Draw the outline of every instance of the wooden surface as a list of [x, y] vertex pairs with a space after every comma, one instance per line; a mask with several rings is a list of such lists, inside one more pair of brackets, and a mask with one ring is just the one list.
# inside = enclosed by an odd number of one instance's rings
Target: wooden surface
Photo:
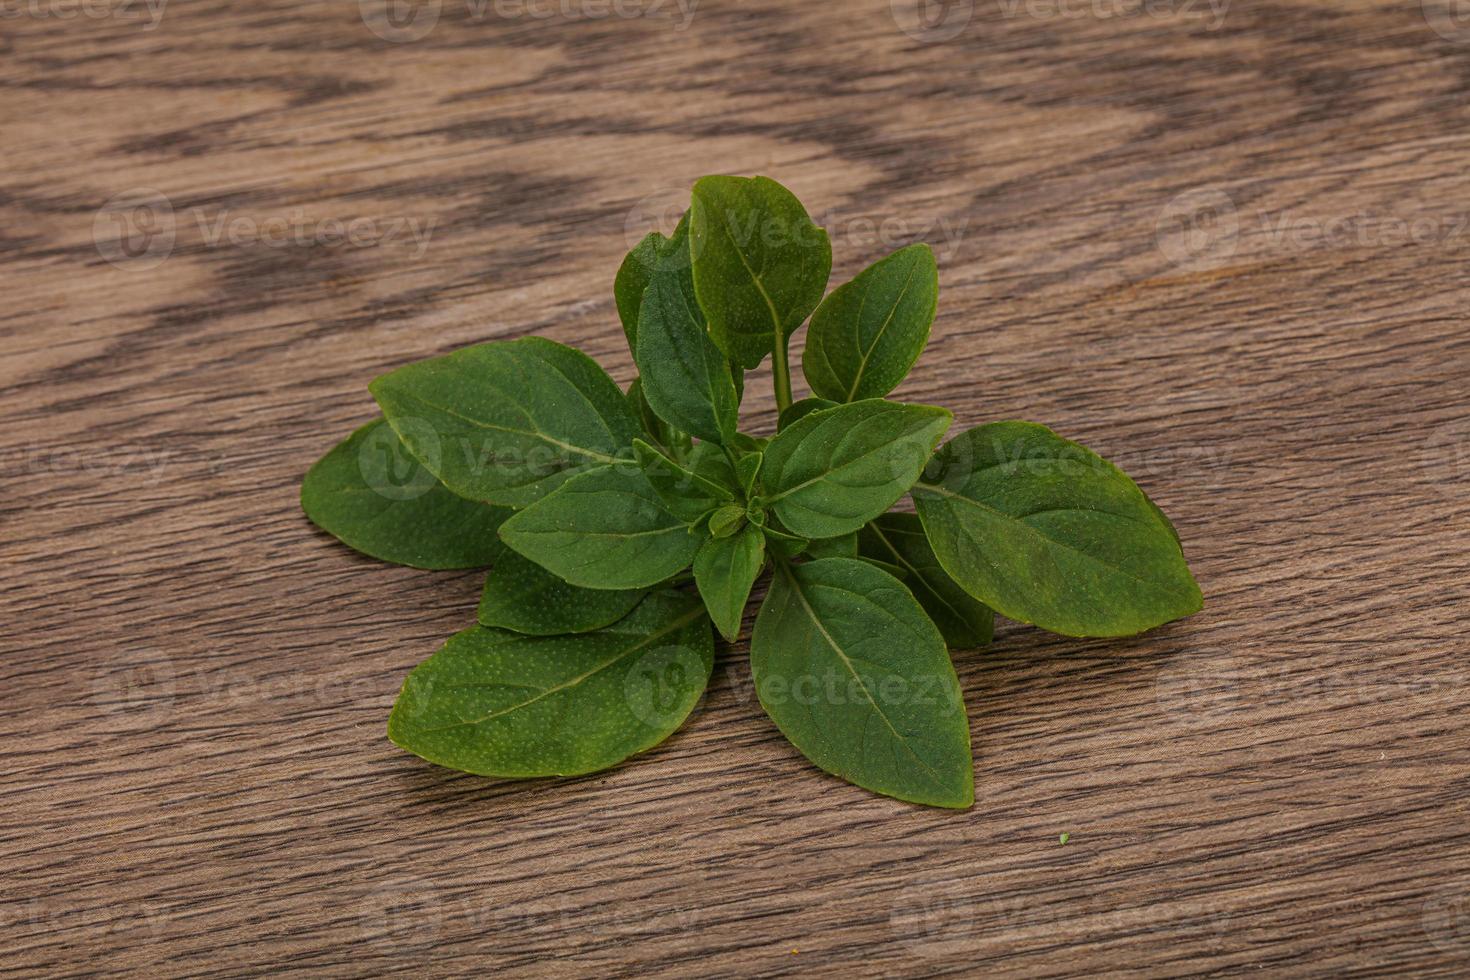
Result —
[[[1467, 730], [1470, 473], [1470, 27], [1445, 6], [1353, 0], [1153, 4], [990, 0], [935, 6], [928, 30], [889, 1], [700, 3], [687, 24], [676, 5], [599, 4], [441, 3], [432, 27], [347, 1], [146, 4], [38, 2], [4, 7], [0, 474], [4, 744], [0, 744], [0, 969], [25, 974], [673, 976], [1198, 973], [1463, 975], [1470, 967], [1470, 735]], [[928, 239], [940, 257], [943, 293], [932, 346], [899, 395], [952, 406], [961, 425], [1014, 416], [1049, 424], [1123, 464], [1175, 519], [1208, 599], [1202, 615], [1132, 642], [1072, 641], [1003, 623], [993, 648], [955, 654], [972, 721], [979, 803], [967, 814], [907, 807], [825, 778], [783, 741], [752, 696], [744, 646], [721, 650], [710, 694], [687, 728], [659, 749], [598, 777], [516, 784], [455, 775], [398, 751], [383, 737], [387, 711], [405, 673], [472, 618], [480, 576], [392, 569], [359, 557], [310, 528], [295, 504], [300, 477], [316, 456], [375, 412], [364, 385], [390, 367], [480, 341], [537, 333], [584, 348], [624, 383], [633, 376], [610, 295], [620, 256], [702, 173], [769, 173], [791, 186], [833, 234], [836, 284], [893, 247]], [[751, 385], [749, 424], [770, 429], [769, 384]]]

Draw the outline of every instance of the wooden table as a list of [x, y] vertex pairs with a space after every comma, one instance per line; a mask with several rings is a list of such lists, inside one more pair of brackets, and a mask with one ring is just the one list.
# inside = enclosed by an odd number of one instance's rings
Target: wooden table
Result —
[[[1470, 278], [1470, 25], [1433, 0], [1237, 0], [1221, 12], [1204, 0], [974, 0], [916, 10], [905, 0], [675, 4], [674, 0], [448, 0], [386, 10], [380, 0], [264, 3], [19, 0], [4, 7], [4, 168], [0, 196], [4, 617], [0, 968], [26, 974], [670, 976], [1198, 973], [1463, 975], [1470, 967], [1470, 753], [1466, 602], [1470, 600]], [[1041, 421], [1119, 461], [1173, 515], [1208, 599], [1205, 613], [1135, 641], [1067, 641], [1007, 622], [992, 648], [955, 654], [972, 721], [979, 802], [964, 814], [900, 805], [822, 776], [783, 741], [753, 699], [743, 644], [720, 651], [709, 697], [680, 735], [612, 772], [571, 781], [496, 782], [435, 769], [387, 743], [384, 719], [405, 673], [472, 618], [481, 576], [395, 569], [360, 558], [308, 526], [295, 503], [301, 474], [334, 441], [375, 414], [365, 383], [393, 366], [488, 339], [540, 334], [587, 349], [625, 383], [633, 374], [611, 300], [612, 273], [631, 241], [676, 213], [692, 179], [709, 172], [767, 173], [790, 185], [833, 234], [836, 284], [896, 246], [926, 239], [940, 256], [943, 293], [932, 346], [898, 396], [952, 406], [961, 426], [1011, 416]], [[747, 422], [770, 430], [769, 384], [754, 383]]]

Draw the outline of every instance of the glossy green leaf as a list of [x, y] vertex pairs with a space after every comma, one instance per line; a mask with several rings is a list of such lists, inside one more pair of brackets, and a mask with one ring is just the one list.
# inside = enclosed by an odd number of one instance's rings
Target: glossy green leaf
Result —
[[740, 457], [735, 464], [735, 469], [739, 489], [748, 497], [753, 495], [757, 483], [757, 479], [763, 463], [763, 452], [755, 451]]
[[467, 498], [512, 507], [529, 506], [584, 470], [607, 465], [640, 434], [640, 425], [625, 396], [595, 362], [577, 350], [537, 337], [480, 344], [434, 359], [411, 364], [375, 380], [370, 388], [405, 447], [452, 491]]
[[670, 512], [642, 472], [628, 463], [592, 471], [573, 478], [555, 492], [510, 518], [500, 529], [501, 538], [513, 549], [571, 584], [596, 589], [641, 589], [661, 582], [690, 565], [703, 539]]
[[707, 615], [696, 598], [657, 593], [640, 604], [631, 615], [605, 630], [568, 636], [532, 637], [477, 626], [460, 633], [409, 675], [389, 719], [388, 736], [397, 745], [429, 762], [478, 775], [517, 778], [576, 775], [602, 770], [662, 742], [680, 726], [699, 701], [713, 668], [713, 639]]
[[969, 593], [1007, 617], [1065, 635], [1110, 637], [1135, 634], [1200, 610], [1203, 599], [1171, 531], [1139, 488], [1125, 474], [1090, 451], [1036, 424], [1011, 421], [982, 426], [965, 432], [944, 446], [912, 495], [929, 541], [944, 570]]
[[634, 440], [635, 456], [646, 477], [670, 512], [687, 524], [694, 524], [711, 511], [735, 499], [734, 488], [729, 485], [734, 478], [730, 465], [722, 450], [713, 444], [701, 443], [695, 447], [688, 465], [677, 464], [665, 454], [641, 440]]
[[747, 523], [747, 508], [737, 504], [720, 507], [710, 516], [709, 529], [711, 535], [716, 538], [727, 538], [733, 535]]
[[850, 558], [830, 558], [794, 566], [779, 563], [756, 622], [751, 645], [751, 668], [760, 702], [786, 737], [818, 767], [867, 789], [908, 801], [961, 809], [973, 804], [973, 772], [968, 725], [958, 683], [941, 635], [905, 586], [876, 566]]
[[636, 352], [637, 324], [644, 293], [657, 265], [660, 251], [667, 247], [668, 239], [658, 232], [651, 232], [627, 254], [615, 277], [614, 290], [615, 304], [624, 330], [630, 352]]
[[814, 559], [830, 557], [858, 557], [859, 551], [857, 532], [852, 532], [836, 537], [810, 541], [805, 554]]
[[[739, 396], [729, 362], [707, 333], [705, 319], [694, 296], [693, 283], [687, 269], [657, 270], [649, 281], [640, 310], [636, 354], [644, 397], [660, 417], [675, 427], [705, 440], [726, 443], [734, 436], [738, 422]], [[673, 246], [682, 241], [677, 234]]]
[[831, 246], [826, 232], [812, 222], [802, 204], [781, 185], [765, 177], [712, 176], [696, 182], [690, 224], [694, 284], [713, 339], [732, 361], [746, 369], [753, 368], [796, 330], [821, 301], [831, 271]]
[[851, 281], [833, 290], [812, 316], [802, 362], [804, 373], [815, 395], [841, 403], [884, 397], [902, 381], [924, 348], [938, 306], [938, 269], [930, 247], [918, 244], [900, 250], [873, 264]]
[[764, 536], [759, 528], [747, 523], [736, 533], [728, 537], [711, 539], [702, 546], [694, 562], [695, 582], [711, 618], [722, 636], [733, 643], [738, 638], [743, 614], [752, 587], [764, 564]]
[[630, 385], [626, 395], [631, 409], [640, 422], [643, 430], [642, 438], [663, 453], [672, 454], [680, 434], [655, 414], [643, 394], [641, 380], [635, 379]]
[[761, 478], [765, 499], [790, 532], [812, 539], [830, 538], [853, 532], [890, 507], [912, 486], [953, 417], [946, 409], [874, 399], [814, 412], [778, 434], [766, 449]]
[[893, 568], [934, 622], [950, 647], [956, 649], [968, 649], [989, 644], [993, 637], [994, 614], [988, 607], [968, 594], [943, 569], [929, 544], [918, 515], [905, 513], [889, 513], [876, 518], [859, 533], [860, 554], [866, 559]]
[[807, 539], [789, 533], [783, 528], [768, 521], [762, 530], [767, 540], [767, 548], [772, 554], [786, 558], [793, 558], [805, 552], [810, 543]]
[[590, 589], [571, 585], [496, 540], [500, 548], [484, 587], [477, 614], [479, 625], [533, 635], [555, 635], [586, 632], [607, 626], [623, 618], [645, 597], [647, 591]]
[[381, 560], [423, 569], [462, 569], [489, 565], [499, 547], [497, 529], [512, 511], [462, 498], [450, 492], [404, 448], [387, 422], [381, 418], [357, 430], [318, 461], [307, 474], [299, 495], [304, 512], [315, 524], [355, 550]]
[[778, 423], [778, 429], [785, 429], [795, 422], [815, 411], [823, 410], [837, 407], [840, 403], [821, 398], [808, 397], [794, 403], [781, 413]]

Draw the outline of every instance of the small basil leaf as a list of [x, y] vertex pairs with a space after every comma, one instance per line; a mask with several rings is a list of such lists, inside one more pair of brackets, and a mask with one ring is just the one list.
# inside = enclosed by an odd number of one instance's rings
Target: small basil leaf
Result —
[[948, 646], [954, 649], [969, 649], [989, 644], [993, 637], [994, 614], [989, 608], [968, 594], [943, 569], [929, 544], [918, 515], [905, 513], [889, 513], [876, 518], [859, 533], [860, 553], [863, 558], [894, 570], [938, 627]]
[[741, 529], [747, 523], [747, 513], [745, 507], [733, 504], [717, 509], [710, 517], [709, 528], [710, 534], [715, 538], [728, 538]]
[[794, 403], [781, 413], [778, 423], [778, 430], [784, 429], [812, 412], [837, 407], [839, 403], [821, 398], [808, 397]]
[[386, 421], [381, 418], [357, 430], [318, 461], [306, 475], [299, 495], [304, 512], [315, 524], [355, 550], [381, 560], [423, 569], [441, 570], [480, 567], [490, 564], [498, 549], [497, 529], [512, 511], [455, 496], [409, 454]]
[[675, 442], [675, 430], [656, 415], [643, 395], [641, 379], [634, 379], [627, 392], [627, 399], [634, 413], [639, 419], [647, 440], [662, 451], [672, 451], [672, 447]]
[[806, 539], [791, 534], [779, 527], [774, 526], [769, 522], [762, 529], [767, 540], [769, 552], [788, 559], [793, 558], [805, 552], [810, 542]]
[[[688, 267], [655, 270], [643, 296], [635, 357], [640, 370], [644, 396], [657, 414], [672, 425], [705, 440], [726, 443], [734, 436], [738, 422], [739, 393], [727, 359], [708, 334], [704, 316], [697, 302]], [[668, 247], [688, 249], [687, 238], [682, 224]]]
[[670, 512], [687, 524], [692, 524], [722, 504], [734, 501], [735, 493], [726, 485], [730, 467], [721, 450], [710, 443], [701, 443], [694, 450], [689, 466], [680, 465], [655, 448], [640, 440], [634, 440], [635, 456], [646, 477]]
[[972, 428], [945, 445], [912, 495], [926, 535], [944, 570], [969, 593], [1005, 616], [1063, 635], [1106, 637], [1132, 635], [1199, 611], [1204, 601], [1169, 527], [1134, 482], [1099, 456], [1037, 424], [1009, 421]]
[[467, 498], [512, 507], [528, 507], [581, 471], [609, 464], [640, 432], [639, 422], [622, 392], [593, 360], [573, 349], [536, 336], [469, 347], [439, 358], [408, 365], [376, 379], [369, 387], [406, 448], [453, 492]]
[[636, 340], [639, 311], [645, 291], [657, 265], [659, 252], [667, 246], [668, 239], [658, 232], [651, 232], [628, 253], [618, 271], [614, 283], [615, 304], [626, 336], [630, 353], [636, 352]]
[[617, 624], [599, 632], [536, 638], [477, 626], [458, 634], [408, 676], [389, 719], [390, 741], [429, 762], [478, 775], [515, 778], [576, 775], [602, 770], [662, 742], [681, 726], [701, 697], [713, 668], [713, 639], [707, 615], [694, 597], [655, 593]]
[[592, 471], [573, 478], [552, 494], [514, 515], [501, 526], [500, 537], [513, 549], [573, 585], [597, 589], [630, 589], [651, 587], [689, 566], [701, 543], [701, 538], [669, 511], [642, 472], [630, 465], [623, 464]]
[[784, 349], [788, 339], [820, 302], [831, 272], [831, 246], [826, 232], [814, 224], [797, 198], [775, 181], [762, 177], [711, 176], [699, 180], [694, 187], [690, 226], [693, 278], [699, 301], [708, 319], [711, 336], [732, 361], [748, 370], [754, 367], [779, 344]]
[[748, 497], [753, 495], [759, 473], [763, 460], [763, 452], [756, 451], [740, 457], [736, 462], [735, 467], [739, 488]]
[[712, 538], [702, 546], [694, 562], [695, 582], [711, 618], [723, 637], [732, 643], [738, 639], [743, 613], [752, 587], [764, 564], [764, 537], [761, 530], [747, 523], [734, 535], [723, 538]]
[[890, 507], [912, 486], [953, 417], [946, 409], [872, 399], [812, 413], [778, 434], [767, 448], [760, 478], [767, 500], [786, 528], [797, 535], [818, 540], [854, 532]]
[[973, 804], [973, 772], [968, 725], [958, 682], [941, 635], [904, 585], [872, 564], [848, 558], [830, 558], [795, 566], [779, 563], [756, 622], [751, 644], [751, 668], [760, 702], [787, 738], [817, 766], [866, 789], [912, 802], [958, 809]]
[[534, 635], [556, 635], [587, 632], [607, 626], [625, 617], [647, 594], [642, 590], [608, 590], [583, 588], [569, 584], [500, 543], [500, 553], [496, 556], [493, 569], [487, 579], [478, 609], [477, 618], [480, 625]]
[[858, 557], [858, 536], [855, 531], [847, 534], [836, 537], [811, 541], [806, 551], [811, 558], [816, 559], [831, 557], [847, 557], [854, 558]]
[[802, 361], [804, 373], [815, 395], [841, 403], [886, 396], [903, 380], [925, 346], [937, 308], [938, 272], [933, 253], [927, 245], [917, 244], [899, 250], [876, 263], [828, 295], [812, 317]]

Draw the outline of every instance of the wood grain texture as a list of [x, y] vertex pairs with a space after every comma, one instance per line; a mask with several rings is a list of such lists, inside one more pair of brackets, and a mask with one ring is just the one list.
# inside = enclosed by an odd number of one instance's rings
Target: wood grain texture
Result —
[[[978, 0], [934, 6], [926, 29], [897, 0], [701, 2], [686, 21], [676, 4], [442, 2], [426, 35], [367, 1], [166, 4], [38, 2], [5, 5], [0, 56], [5, 172], [0, 184], [0, 474], [4, 742], [0, 744], [0, 970], [26, 975], [1023, 976], [1096, 974], [1463, 975], [1470, 967], [1470, 679], [1465, 608], [1470, 598], [1470, 248], [1470, 28], [1432, 0], [1281, 0], [1227, 4]], [[949, 405], [962, 425], [1015, 416], [1048, 424], [1124, 465], [1175, 519], [1208, 599], [1204, 614], [1136, 641], [1078, 642], [1003, 623], [993, 648], [955, 654], [973, 725], [979, 803], [958, 815], [883, 800], [819, 774], [782, 740], [753, 697], [743, 644], [721, 650], [707, 700], [671, 742], [604, 775], [561, 782], [499, 783], [434, 769], [388, 744], [383, 725], [401, 678], [473, 617], [479, 576], [393, 569], [359, 557], [309, 527], [295, 503], [300, 476], [323, 451], [374, 413], [365, 383], [393, 366], [475, 342], [538, 333], [588, 350], [625, 383], [633, 375], [610, 292], [620, 256], [702, 173], [769, 173], [793, 188], [834, 237], [834, 286], [893, 247], [927, 239], [940, 259], [942, 295], [932, 345], [898, 396]], [[748, 423], [770, 429], [769, 382], [752, 381]]]

